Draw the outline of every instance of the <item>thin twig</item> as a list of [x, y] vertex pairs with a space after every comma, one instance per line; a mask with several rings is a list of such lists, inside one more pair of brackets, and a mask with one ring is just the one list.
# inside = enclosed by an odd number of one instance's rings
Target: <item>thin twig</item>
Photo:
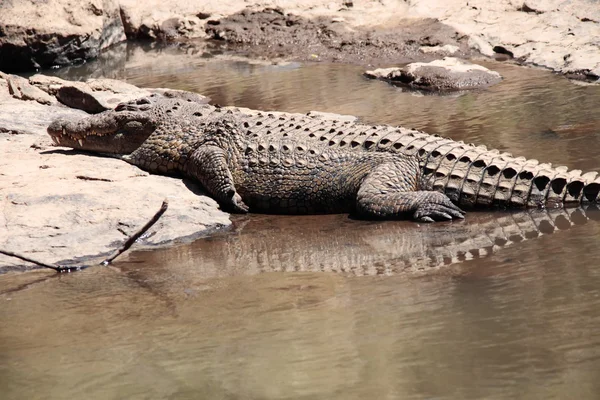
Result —
[[[165, 199], [162, 204], [160, 209], [155, 214], [144, 226], [126, 240], [122, 246], [109, 257], [100, 263], [100, 265], [106, 266], [110, 264], [120, 255], [129, 249], [137, 239], [143, 235], [149, 228], [153, 226], [166, 211], [168, 207], [168, 200]], [[91, 266], [92, 265], [73, 266], [54, 265], [39, 261], [20, 254], [0, 249], [0, 253], [9, 256], [17, 258], [37, 265], [43, 267], [48, 268], [60, 273], [82, 270]]]
[[60, 270], [61, 266], [56, 266], [49, 264], [36, 260], [33, 259], [26, 256], [22, 255], [12, 252], [0, 249], [0, 253], [1, 253], [5, 255], [17, 258], [37, 265], [43, 267], [55, 270], [55, 271], [60, 272]]
[[149, 221], [139, 230], [127, 239], [127, 241], [112, 255], [100, 263], [100, 264], [105, 266], [108, 265], [116, 258], [124, 252], [128, 250], [135, 241], [141, 236], [151, 227], [155, 224], [158, 220], [166, 211], [168, 207], [168, 201], [166, 198], [162, 203], [161, 207]]

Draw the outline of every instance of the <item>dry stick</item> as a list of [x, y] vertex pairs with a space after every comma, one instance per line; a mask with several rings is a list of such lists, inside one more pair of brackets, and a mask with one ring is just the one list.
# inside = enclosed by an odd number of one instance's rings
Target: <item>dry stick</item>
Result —
[[60, 268], [62, 268], [62, 266], [56, 266], [39, 261], [33, 259], [25, 256], [21, 255], [8, 251], [0, 249], [0, 253], [9, 256], [17, 258], [37, 265], [43, 267], [55, 270], [56, 272], [60, 272]]
[[[166, 211], [168, 207], [168, 200], [165, 199], [162, 204], [160, 209], [155, 214], [142, 228], [128, 238], [124, 244], [112, 255], [99, 264], [104, 266], [108, 265], [121, 254], [129, 249], [137, 239], [145, 233], [149, 228], [153, 226]], [[25, 256], [8, 251], [0, 249], [0, 253], [20, 259], [37, 265], [43, 267], [48, 268], [60, 273], [65, 272], [70, 272], [76, 270], [81, 270], [89, 267], [89, 265], [85, 266], [65, 266], [59, 265], [57, 266], [38, 261]]]
[[153, 225], [157, 222], [160, 217], [165, 213], [168, 207], [168, 201], [169, 200], [165, 199], [162, 204], [160, 209], [156, 213], [143, 227], [134, 234], [128, 238], [128, 240], [112, 255], [100, 263], [100, 264], [105, 266], [108, 265], [116, 258], [131, 247], [132, 244], [141, 236]]

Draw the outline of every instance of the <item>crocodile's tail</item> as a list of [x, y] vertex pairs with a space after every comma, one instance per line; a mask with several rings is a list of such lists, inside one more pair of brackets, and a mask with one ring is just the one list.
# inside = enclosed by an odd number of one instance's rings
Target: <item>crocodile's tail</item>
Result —
[[554, 167], [550, 164], [542, 164], [535, 160], [530, 160], [494, 150], [489, 150], [484, 146], [475, 146], [442, 138], [432, 139], [430, 135], [423, 134], [423, 138], [414, 138], [421, 133], [414, 133], [412, 143], [402, 150], [406, 153], [413, 152], [420, 158], [423, 173], [422, 182], [424, 189], [440, 191], [446, 193], [451, 200], [466, 208], [497, 206], [502, 207], [532, 207], [550, 205], [566, 206], [600, 202], [600, 179], [595, 172], [584, 173], [580, 170], [568, 171], [567, 167]]

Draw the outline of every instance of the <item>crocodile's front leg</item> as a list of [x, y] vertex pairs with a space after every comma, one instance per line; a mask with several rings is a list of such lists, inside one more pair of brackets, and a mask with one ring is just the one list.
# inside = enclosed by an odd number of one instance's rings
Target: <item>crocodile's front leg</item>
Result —
[[201, 146], [192, 153], [186, 169], [186, 174], [202, 183], [204, 187], [211, 195], [216, 200], [222, 205], [236, 212], [245, 213], [249, 211], [248, 207], [243, 201], [240, 195], [237, 193], [232, 175], [227, 163], [227, 159], [224, 150], [217, 146], [207, 144]]
[[405, 216], [424, 222], [432, 222], [438, 220], [450, 220], [454, 218], [464, 218], [464, 212], [454, 204], [444, 193], [418, 190], [418, 171], [416, 163], [406, 160], [383, 163], [368, 174], [362, 183], [357, 194], [357, 213], [370, 217], [385, 218], [397, 218]]

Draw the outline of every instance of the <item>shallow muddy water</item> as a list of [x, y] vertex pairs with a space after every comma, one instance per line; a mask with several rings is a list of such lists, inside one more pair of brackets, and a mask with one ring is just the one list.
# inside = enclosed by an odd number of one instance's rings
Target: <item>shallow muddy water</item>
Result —
[[[401, 399], [562, 398], [597, 399], [600, 393], [600, 211], [592, 209], [468, 213], [466, 221], [428, 225], [404, 221], [374, 222], [353, 220], [344, 215], [295, 217], [260, 216], [235, 217], [232, 229], [187, 245], [147, 252], [133, 252], [110, 268], [95, 267], [79, 273], [57, 276], [44, 271], [0, 276], [0, 398], [173, 399]], [[215, 103], [296, 112], [316, 110], [358, 115], [365, 121], [404, 125], [582, 170], [600, 170], [600, 86], [577, 86], [546, 71], [485, 62], [506, 77], [502, 83], [487, 90], [443, 97], [403, 92], [400, 88], [362, 78], [360, 66], [249, 63], [239, 59], [221, 59], [212, 53], [168, 48], [142, 55], [141, 48], [129, 48], [125, 56], [107, 66], [101, 63], [56, 72], [70, 76], [107, 75], [139, 85], [194, 90], [211, 97]]]

